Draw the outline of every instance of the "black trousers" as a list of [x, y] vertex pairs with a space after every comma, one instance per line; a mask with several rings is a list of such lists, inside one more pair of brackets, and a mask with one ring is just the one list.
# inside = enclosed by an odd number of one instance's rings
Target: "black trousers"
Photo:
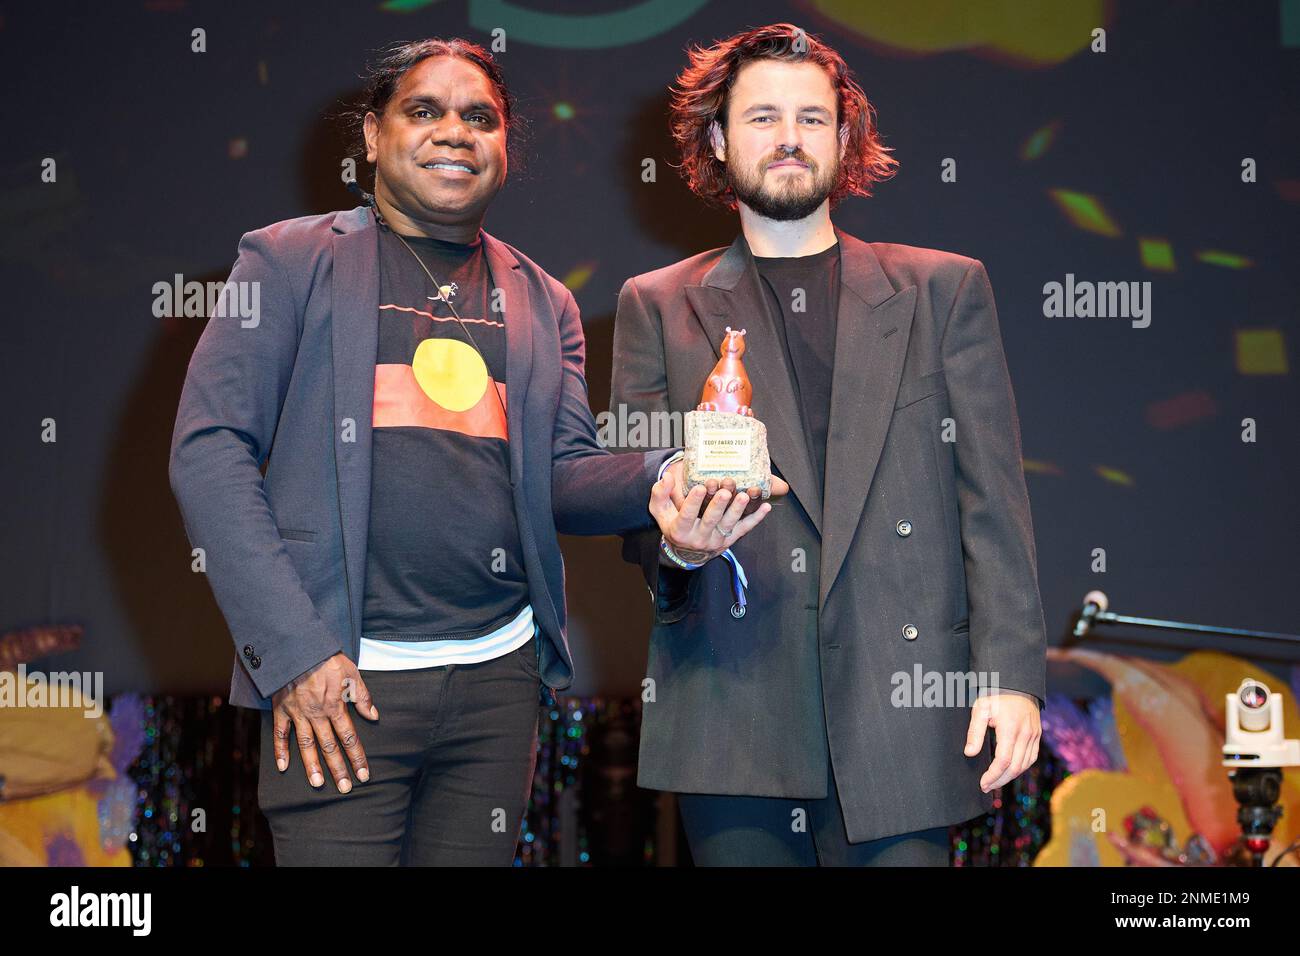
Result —
[[351, 771], [352, 792], [340, 795], [327, 769], [325, 785], [316, 790], [308, 783], [296, 741], [290, 740], [290, 765], [282, 774], [274, 764], [272, 712], [263, 712], [258, 801], [270, 824], [278, 866], [511, 865], [531, 789], [535, 761], [540, 689], [536, 639], [503, 657], [472, 665], [448, 665], [417, 670], [361, 672], [381, 718], [372, 723], [347, 705], [369, 762], [370, 780], [362, 784]]
[[678, 805], [696, 866], [871, 866], [946, 867], [950, 862], [950, 846], [947, 825], [860, 843], [849, 844], [833, 772], [828, 773], [828, 796], [818, 799], [793, 799], [730, 795], [678, 794]]

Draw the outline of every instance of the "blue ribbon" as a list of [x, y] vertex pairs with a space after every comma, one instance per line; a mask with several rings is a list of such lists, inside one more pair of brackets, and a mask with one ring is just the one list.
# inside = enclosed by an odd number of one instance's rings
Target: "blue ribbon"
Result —
[[732, 584], [735, 597], [735, 607], [740, 609], [738, 614], [733, 607], [733, 615], [739, 617], [744, 615], [747, 603], [746, 590], [748, 583], [743, 567], [729, 547], [721, 555], [728, 563], [731, 569]]

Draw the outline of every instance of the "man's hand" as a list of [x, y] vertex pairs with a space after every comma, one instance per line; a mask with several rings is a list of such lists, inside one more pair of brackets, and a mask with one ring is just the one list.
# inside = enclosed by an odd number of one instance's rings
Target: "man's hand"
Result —
[[[665, 477], [671, 474], [674, 480], [671, 494], [673, 505], [680, 510], [684, 507], [686, 494], [685, 460], [680, 459], [665, 469]], [[727, 490], [731, 496], [736, 492], [735, 480], [727, 479], [720, 483], [715, 479], [709, 479], [704, 487], [705, 491], [703, 506], [706, 510], [710, 505], [713, 497], [720, 488]], [[789, 493], [789, 484], [775, 475], [769, 475], [770, 484], [769, 493], [771, 499], [782, 497]], [[758, 510], [762, 503], [761, 491], [757, 486], [747, 490], [748, 502], [743, 512], [746, 517]]]
[[663, 478], [652, 487], [649, 508], [667, 542], [684, 560], [700, 563], [710, 560], [727, 549], [761, 521], [771, 509], [769, 502], [755, 502], [759, 494], [758, 489], [752, 489], [750, 493], [735, 493], [734, 482], [728, 481], [719, 489], [713, 481], [712, 501], [703, 509], [708, 489], [703, 485], [697, 486], [683, 499], [678, 491], [682, 473], [682, 461], [677, 461], [665, 471]]
[[1014, 694], [994, 694], [975, 700], [964, 753], [967, 757], [980, 753], [987, 728], [995, 728], [996, 750], [992, 763], [981, 779], [981, 789], [985, 792], [1001, 787], [1021, 774], [1037, 760], [1041, 730], [1038, 707], [1036, 701]]
[[353, 788], [348, 771], [349, 760], [361, 783], [369, 780], [369, 771], [365, 753], [348, 713], [347, 701], [355, 702], [358, 712], [371, 720], [378, 720], [379, 714], [354, 662], [343, 653], [336, 653], [287, 684], [273, 695], [274, 747], [277, 766], [282, 773], [288, 768], [290, 724], [297, 739], [310, 785], [319, 788], [324, 782], [319, 752], [324, 752], [325, 760], [340, 793], [348, 793]]

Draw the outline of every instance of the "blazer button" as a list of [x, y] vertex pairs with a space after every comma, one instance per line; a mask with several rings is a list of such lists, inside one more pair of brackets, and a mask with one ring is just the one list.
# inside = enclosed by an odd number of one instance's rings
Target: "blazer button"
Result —
[[252, 645], [245, 645], [242, 652], [244, 657], [248, 659], [252, 658], [254, 654], [254, 649]]
[[253, 656], [250, 660], [250, 666], [254, 669], [260, 668], [262, 661], [260, 656]]
[[912, 530], [912, 523], [904, 518], [896, 523], [896, 532], [901, 537], [905, 537], [911, 534]]
[[916, 639], [918, 635], [918, 630], [913, 624], [907, 624], [902, 629], [902, 634], [905, 639], [910, 641]]
[[731, 608], [731, 615], [738, 620], [744, 617], [746, 613], [746, 607], [738, 603], [734, 603]]

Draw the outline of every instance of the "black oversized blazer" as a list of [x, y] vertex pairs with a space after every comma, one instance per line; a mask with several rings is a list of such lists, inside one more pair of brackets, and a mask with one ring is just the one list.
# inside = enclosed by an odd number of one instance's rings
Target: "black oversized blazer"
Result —
[[931, 249], [861, 241], [838, 230], [842, 265], [824, 490], [820, 485], [791, 379], [746, 239], [628, 280], [620, 294], [615, 331], [611, 411], [686, 412], [694, 408], [728, 326], [747, 328], [745, 363], [754, 387], [753, 412], [767, 425], [773, 469], [789, 482], [793, 493], [734, 548], [751, 583], [747, 613], [736, 619], [728, 566], [720, 558], [691, 573], [659, 567], [655, 531], [625, 536], [625, 556], [642, 566], [655, 606], [641, 740], [640, 785], [673, 791], [811, 798], [826, 795], [830, 751], [850, 840], [857, 842], [958, 822], [990, 809], [994, 795], [980, 793], [979, 780], [992, 760], [989, 739], [977, 757], [963, 756], [971, 710], [949, 694], [940, 706], [898, 706], [925, 700], [909, 687], [972, 672], [1005, 688], [1045, 698], [1045, 634], [1017, 414], [989, 278], [980, 261]]

